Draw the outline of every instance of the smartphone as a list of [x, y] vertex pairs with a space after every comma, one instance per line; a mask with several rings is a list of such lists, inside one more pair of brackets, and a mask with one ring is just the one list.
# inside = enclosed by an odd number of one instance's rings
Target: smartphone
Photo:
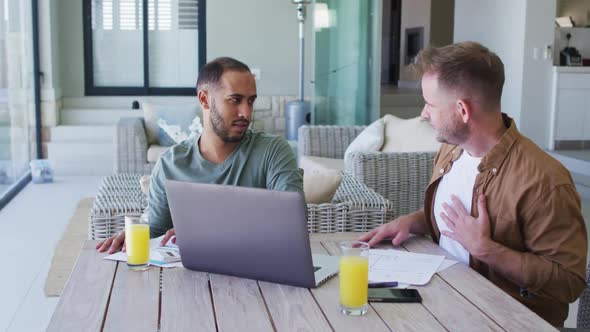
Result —
[[421, 302], [422, 299], [419, 293], [416, 289], [401, 289], [379, 288], [368, 289], [368, 300], [371, 302]]

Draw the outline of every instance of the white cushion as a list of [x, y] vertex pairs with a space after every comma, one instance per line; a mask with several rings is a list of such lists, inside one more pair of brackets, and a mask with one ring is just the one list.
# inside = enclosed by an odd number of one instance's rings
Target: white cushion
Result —
[[299, 167], [304, 170], [304, 174], [309, 173], [316, 170], [334, 170], [343, 171], [345, 166], [344, 165], [344, 160], [342, 159], [326, 158], [320, 157], [304, 156], [299, 157]]
[[303, 183], [306, 202], [309, 204], [318, 204], [331, 202], [334, 195], [342, 180], [342, 175], [340, 171], [334, 170], [321, 170], [317, 169], [309, 172], [304, 172], [304, 176]]
[[345, 151], [345, 155], [351, 152], [375, 152], [380, 151], [384, 143], [385, 125], [383, 119], [379, 119], [374, 122], [363, 130], [350, 144]]
[[402, 119], [391, 115], [387, 115], [383, 118], [385, 125], [385, 141], [381, 151], [384, 152], [432, 152], [438, 151], [440, 144], [436, 139], [436, 134], [433, 128], [425, 121], [420, 117], [409, 119]]
[[156, 162], [162, 153], [164, 153], [167, 149], [171, 148], [169, 147], [162, 146], [155, 144], [153, 144], [148, 147], [147, 154], [147, 158], [148, 162]]

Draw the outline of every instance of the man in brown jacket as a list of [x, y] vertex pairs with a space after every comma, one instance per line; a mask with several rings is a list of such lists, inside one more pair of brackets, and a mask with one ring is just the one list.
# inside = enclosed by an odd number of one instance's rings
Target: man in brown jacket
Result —
[[416, 67], [422, 78], [422, 90], [425, 101], [422, 117], [436, 130], [438, 140], [443, 143], [435, 159], [434, 173], [425, 193], [424, 209], [396, 219], [360, 237], [372, 246], [389, 236], [396, 247], [407, 239], [409, 233], [430, 234], [438, 244], [555, 326], [562, 326], [568, 314], [568, 304], [576, 300], [586, 285], [586, 273], [587, 237], [578, 194], [568, 171], [531, 141], [519, 133], [513, 120], [501, 112], [501, 97], [504, 80], [504, 67], [498, 56], [478, 43], [464, 42], [438, 48], [429, 48], [422, 51], [416, 59]]

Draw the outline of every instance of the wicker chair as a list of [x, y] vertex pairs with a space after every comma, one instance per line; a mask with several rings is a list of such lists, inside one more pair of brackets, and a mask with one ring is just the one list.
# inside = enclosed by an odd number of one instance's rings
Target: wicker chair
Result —
[[[364, 232], [372, 229], [390, 220], [392, 216], [392, 212], [389, 202], [380, 195], [344, 173], [342, 182], [337, 190], [331, 203], [315, 204], [308, 204], [308, 231], [314, 233], [345, 232]], [[116, 174], [104, 178], [97, 194], [93, 208], [91, 209], [89, 227], [89, 238], [98, 240], [107, 238], [119, 231], [124, 229], [124, 214], [137, 214], [142, 213], [147, 205], [146, 196], [141, 190], [139, 184], [140, 174]]]
[[[432, 176], [434, 152], [399, 153], [367, 152], [355, 152], [347, 155], [345, 159], [345, 172], [386, 198], [392, 205], [394, 216], [404, 215], [415, 211], [423, 206], [423, 193]], [[348, 146], [365, 127], [361, 126], [301, 126], [298, 131], [298, 156], [312, 156], [343, 159], [345, 151]]]
[[588, 329], [590, 332], [590, 264], [588, 264], [586, 274], [587, 281], [587, 285], [581, 295], [579, 299], [577, 318], [577, 329]]

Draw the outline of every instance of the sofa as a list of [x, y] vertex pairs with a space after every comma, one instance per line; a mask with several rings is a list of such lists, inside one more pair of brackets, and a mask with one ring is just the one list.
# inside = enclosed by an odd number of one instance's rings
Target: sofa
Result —
[[150, 174], [158, 157], [167, 148], [152, 144], [148, 144], [146, 132], [144, 117], [123, 117], [117, 123], [115, 136], [115, 173], [127, 173]]

